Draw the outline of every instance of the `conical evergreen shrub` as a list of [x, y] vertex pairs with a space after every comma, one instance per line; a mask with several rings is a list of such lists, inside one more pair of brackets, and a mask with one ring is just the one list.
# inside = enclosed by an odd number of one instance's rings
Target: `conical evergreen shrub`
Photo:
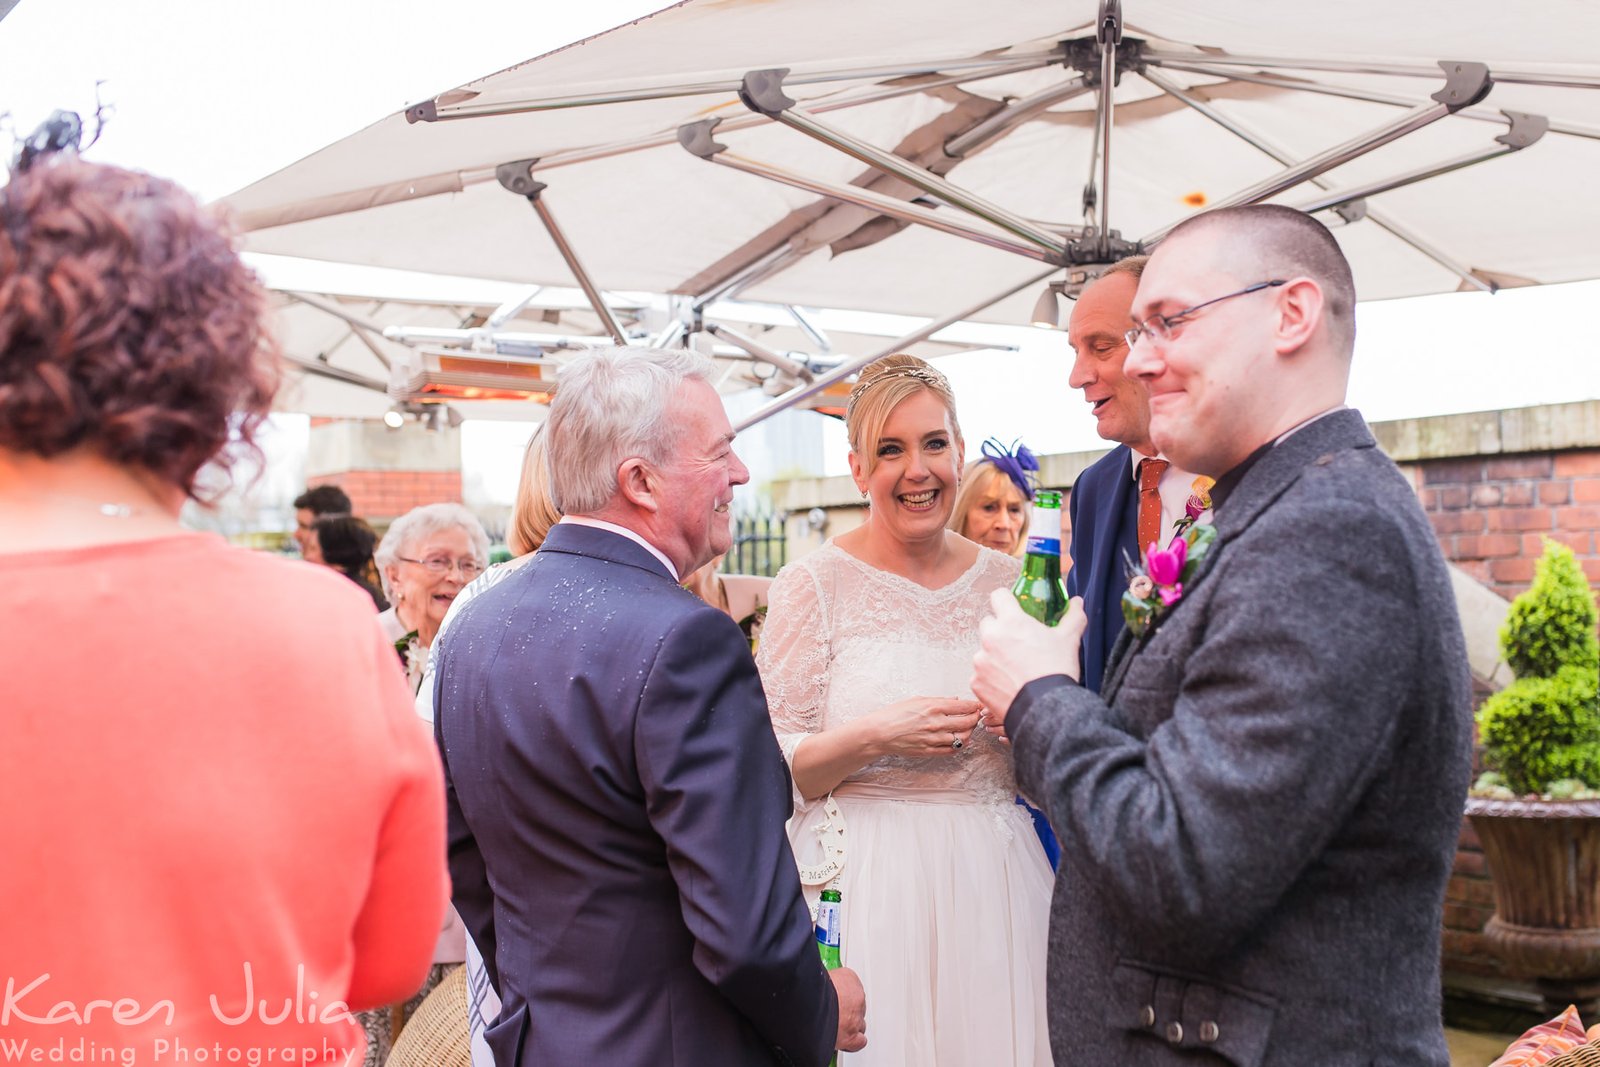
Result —
[[1487, 698], [1476, 716], [1487, 764], [1504, 779], [1504, 785], [1516, 794], [1571, 793], [1577, 788], [1600, 789], [1600, 639], [1596, 635], [1597, 601], [1570, 547], [1547, 539], [1530, 588], [1514, 600], [1500, 634], [1501, 651], [1516, 678], [1509, 686]]

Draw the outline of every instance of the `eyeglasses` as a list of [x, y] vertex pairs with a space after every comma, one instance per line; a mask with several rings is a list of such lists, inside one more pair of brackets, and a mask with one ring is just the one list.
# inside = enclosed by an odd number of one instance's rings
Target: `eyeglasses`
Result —
[[483, 569], [475, 560], [457, 560], [446, 557], [430, 557], [424, 560], [396, 556], [401, 561], [416, 564], [435, 574], [443, 574], [458, 568], [463, 578], [470, 580], [480, 573]]
[[1286, 279], [1261, 282], [1190, 307], [1171, 315], [1155, 314], [1128, 330], [1124, 335], [1129, 348], [1135, 346], [1142, 336], [1147, 336], [1153, 341], [1165, 342], [1171, 338], [1173, 330], [1198, 311], [1214, 304], [1239, 296], [1286, 284]]

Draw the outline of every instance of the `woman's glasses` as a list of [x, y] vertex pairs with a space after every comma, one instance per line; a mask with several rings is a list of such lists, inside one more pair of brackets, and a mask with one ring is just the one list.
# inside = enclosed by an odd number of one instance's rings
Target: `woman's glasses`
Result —
[[443, 574], [457, 568], [464, 579], [471, 580], [483, 570], [482, 566], [472, 559], [457, 560], [447, 557], [430, 557], [426, 559], [416, 559], [396, 556], [398, 560], [418, 565], [435, 574]]

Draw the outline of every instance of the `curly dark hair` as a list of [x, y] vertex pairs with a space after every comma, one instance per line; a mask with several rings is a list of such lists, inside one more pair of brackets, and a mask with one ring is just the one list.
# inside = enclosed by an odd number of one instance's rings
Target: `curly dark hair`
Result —
[[[266, 296], [254, 273], [239, 259], [229, 227], [171, 181], [63, 154], [14, 172], [0, 192], [0, 447], [48, 458], [86, 445], [117, 464], [142, 468], [197, 499], [196, 476], [210, 460], [226, 473], [245, 451], [260, 456], [255, 437], [278, 385], [277, 349], [263, 326]], [[232, 439], [243, 448], [224, 450]]]

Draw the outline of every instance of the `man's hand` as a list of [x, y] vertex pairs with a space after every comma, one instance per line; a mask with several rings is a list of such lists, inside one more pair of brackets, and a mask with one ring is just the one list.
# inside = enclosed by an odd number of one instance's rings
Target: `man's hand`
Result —
[[857, 1052], [866, 1046], [865, 992], [861, 982], [855, 971], [841, 967], [828, 972], [835, 986], [839, 1008], [839, 1018], [836, 1049], [847, 1052]]
[[979, 624], [980, 648], [974, 659], [973, 693], [985, 707], [985, 726], [1003, 734], [1006, 714], [1020, 689], [1032, 680], [1054, 674], [1066, 674], [1077, 681], [1079, 674], [1079, 645], [1087, 624], [1081, 597], [1073, 597], [1067, 613], [1054, 628], [1048, 627], [1027, 615], [1018, 605], [1009, 590], [1001, 589], [991, 595], [991, 614]]

